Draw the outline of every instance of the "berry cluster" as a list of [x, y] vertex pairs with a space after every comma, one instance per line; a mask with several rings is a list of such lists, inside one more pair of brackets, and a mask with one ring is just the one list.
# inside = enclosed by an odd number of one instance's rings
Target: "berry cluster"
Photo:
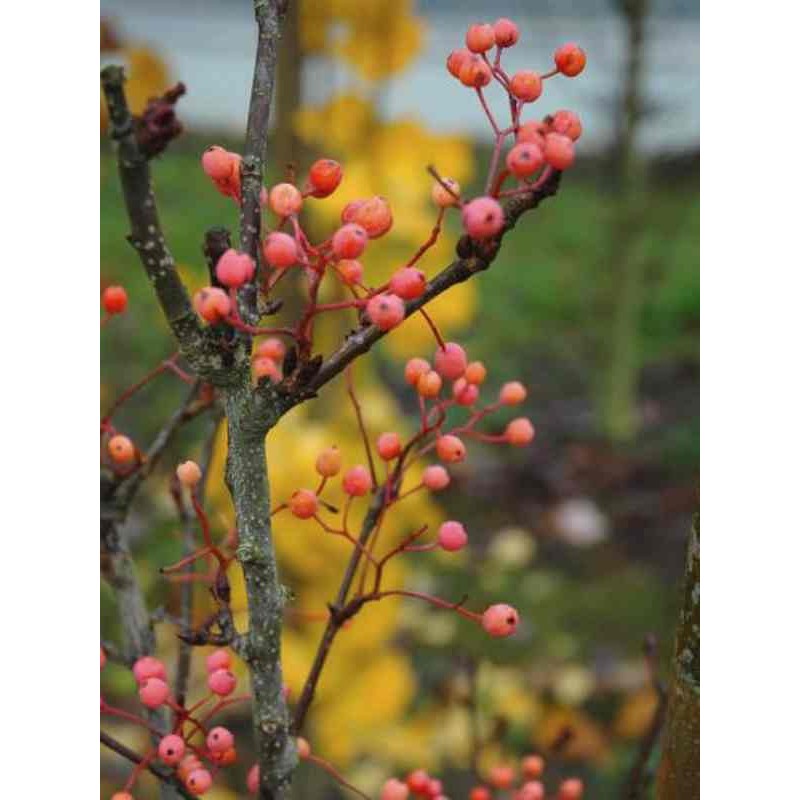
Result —
[[[476, 785], [470, 791], [468, 800], [492, 800], [503, 797], [512, 800], [544, 800], [548, 797], [543, 779], [546, 762], [540, 755], [528, 755], [521, 759], [518, 770], [513, 764], [498, 764], [491, 768], [487, 776], [486, 785]], [[390, 778], [383, 785], [379, 800], [409, 800], [414, 797], [423, 800], [448, 800], [444, 793], [442, 781], [431, 776], [424, 769], [417, 769], [408, 774], [405, 780]], [[556, 794], [549, 796], [553, 800], [580, 800], [584, 795], [582, 782], [576, 778], [570, 778], [560, 783]]]

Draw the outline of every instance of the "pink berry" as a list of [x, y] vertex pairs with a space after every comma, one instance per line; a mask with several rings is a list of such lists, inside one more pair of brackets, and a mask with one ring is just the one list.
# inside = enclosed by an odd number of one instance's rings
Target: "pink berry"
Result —
[[529, 781], [523, 784], [518, 793], [517, 800], [545, 800], [546, 795], [544, 786], [540, 781], [536, 780], [537, 781]]
[[230, 288], [237, 288], [252, 279], [255, 272], [255, 266], [250, 256], [245, 253], [240, 253], [233, 249], [228, 249], [221, 257], [217, 263], [215, 272], [218, 279], [222, 284]]
[[436, 449], [438, 457], [443, 461], [447, 463], [454, 463], [462, 461], [466, 458], [466, 448], [461, 440], [456, 436], [449, 433], [438, 438], [436, 442]]
[[116, 792], [112, 795], [111, 800], [134, 800], [133, 795], [124, 791]]
[[472, 54], [465, 48], [460, 48], [453, 51], [448, 56], [446, 64], [448, 70], [453, 77], [459, 78], [460, 72], [465, 63], [472, 58]]
[[343, 171], [341, 165], [336, 161], [332, 159], [318, 159], [311, 167], [309, 173], [309, 181], [313, 189], [312, 195], [317, 198], [323, 198], [328, 196], [334, 192], [341, 182], [343, 175]]
[[582, 133], [582, 124], [578, 115], [571, 111], [565, 110], [560, 110], [551, 118], [550, 127], [553, 132], [568, 136], [571, 140], [576, 141], [579, 139]]
[[344, 283], [351, 286], [361, 284], [363, 279], [364, 269], [360, 261], [353, 259], [342, 259], [336, 263], [336, 271], [340, 276]]
[[467, 407], [473, 406], [477, 402], [480, 391], [477, 385], [469, 383], [463, 376], [454, 382], [453, 387], [453, 396], [457, 404]]
[[292, 514], [300, 519], [310, 519], [317, 513], [318, 507], [318, 499], [317, 495], [314, 491], [307, 489], [299, 489], [292, 494], [289, 500], [289, 507]]
[[521, 70], [513, 75], [509, 85], [511, 93], [518, 99], [524, 102], [532, 102], [539, 98], [543, 89], [543, 83], [539, 74], [531, 70]]
[[437, 540], [440, 547], [444, 550], [454, 552], [460, 550], [465, 547], [468, 541], [467, 533], [463, 525], [456, 521], [451, 520], [443, 523], [439, 528]]
[[521, 382], [515, 381], [506, 383], [502, 387], [499, 396], [500, 403], [504, 405], [516, 405], [521, 403], [527, 398], [527, 391]]
[[252, 794], [257, 794], [259, 790], [260, 774], [259, 764], [254, 764], [248, 772], [246, 780], [247, 789]]
[[349, 223], [339, 228], [334, 235], [332, 239], [332, 243], [333, 251], [337, 259], [351, 259], [358, 258], [363, 252], [367, 244], [368, 239], [367, 232], [360, 225]]
[[493, 637], [506, 637], [512, 635], [516, 630], [519, 620], [518, 612], [512, 606], [505, 604], [495, 604], [486, 609], [482, 616], [482, 626], [487, 633]]
[[210, 146], [203, 154], [201, 158], [201, 165], [205, 173], [214, 181], [224, 181], [230, 179], [236, 162], [229, 152], [223, 148], [218, 146]]
[[467, 366], [467, 356], [463, 347], [453, 342], [446, 342], [444, 348], [438, 347], [435, 353], [434, 360], [434, 367], [438, 373], [448, 380], [455, 380], [463, 375]]
[[275, 214], [281, 217], [287, 217], [297, 213], [301, 210], [303, 201], [301, 193], [296, 187], [289, 183], [279, 183], [272, 188], [269, 193], [269, 203], [270, 207]]
[[544, 759], [540, 756], [535, 754], [526, 756], [522, 759], [522, 772], [525, 777], [532, 780], [537, 779], [544, 773], [545, 765]]
[[568, 77], [574, 77], [582, 72], [586, 64], [587, 58], [585, 53], [576, 43], [568, 43], [558, 48], [554, 54], [554, 61], [557, 68], [561, 73]]
[[160, 741], [158, 747], [159, 758], [165, 763], [171, 766], [177, 765], [182, 759], [186, 751], [185, 743], [182, 737], [175, 734], [170, 734], [163, 737]]
[[193, 298], [193, 305], [198, 314], [207, 322], [214, 324], [221, 322], [230, 314], [231, 308], [231, 302], [227, 293], [223, 290], [217, 287], [207, 287], [198, 291]]
[[145, 679], [140, 685], [139, 692], [139, 697], [142, 704], [149, 708], [158, 708], [166, 701], [169, 696], [169, 688], [166, 682], [160, 678], [153, 677]]
[[402, 451], [402, 443], [398, 433], [388, 432], [379, 435], [376, 446], [379, 455], [384, 461], [389, 461], [399, 456]]
[[409, 789], [407, 785], [395, 778], [391, 778], [384, 783], [380, 795], [380, 800], [407, 800], [409, 796]]
[[421, 376], [431, 370], [431, 366], [427, 360], [416, 357], [409, 360], [405, 365], [404, 376], [406, 382], [411, 386], [415, 386]]
[[279, 383], [282, 377], [281, 371], [277, 364], [272, 358], [266, 357], [259, 357], [254, 360], [252, 365], [253, 373], [258, 382], [263, 378], [268, 378], [274, 383]]
[[372, 487], [372, 482], [370, 474], [366, 467], [360, 465], [351, 468], [345, 474], [343, 478], [343, 488], [346, 494], [359, 497], [367, 494]]
[[465, 41], [467, 48], [472, 52], [478, 54], [486, 52], [494, 46], [495, 42], [495, 32], [493, 26], [489, 24], [474, 24], [469, 27], [466, 34]]
[[534, 439], [535, 433], [534, 425], [526, 418], [517, 418], [508, 423], [504, 435], [509, 444], [516, 446], [524, 446], [530, 443]]
[[502, 230], [505, 221], [503, 209], [497, 201], [490, 197], [480, 197], [472, 201], [465, 206], [462, 213], [462, 221], [467, 234], [474, 239], [485, 239], [496, 235]]
[[459, 79], [463, 85], [473, 88], [482, 88], [488, 85], [492, 79], [492, 71], [488, 64], [481, 58], [478, 55], [470, 54], [469, 58], [465, 59], [462, 64], [459, 74]]
[[311, 747], [309, 742], [305, 738], [301, 737], [297, 737], [296, 742], [296, 746], [298, 757], [301, 759], [307, 759], [311, 754]]
[[347, 204], [343, 210], [341, 217], [343, 223], [353, 223], [363, 228], [369, 238], [377, 238], [388, 232], [392, 228], [393, 220], [390, 204], [387, 199], [381, 196], [376, 196], [363, 200], [358, 200]]
[[371, 298], [366, 305], [366, 313], [371, 322], [380, 330], [387, 331], [399, 325], [405, 317], [405, 306], [403, 300], [395, 294], [378, 294]]
[[415, 268], [409, 267], [404, 267], [394, 273], [389, 283], [389, 291], [394, 294], [405, 300], [415, 299], [424, 293], [427, 285], [426, 279], [424, 273]]
[[293, 237], [288, 234], [280, 232], [275, 232], [268, 235], [265, 239], [262, 245], [262, 254], [265, 261], [271, 266], [278, 269], [290, 267], [298, 261], [298, 250], [297, 245]]
[[523, 142], [515, 145], [509, 152], [506, 158], [506, 166], [513, 175], [518, 178], [522, 178], [529, 177], [540, 169], [545, 164], [545, 159], [542, 150], [538, 145], [533, 143]]
[[162, 680], [166, 680], [167, 676], [166, 668], [162, 661], [151, 656], [142, 656], [133, 664], [132, 671], [136, 682], [140, 684], [150, 678], [158, 678]]
[[186, 783], [187, 788], [195, 795], [201, 795], [206, 793], [212, 786], [212, 775], [205, 769], [196, 769], [189, 774]]
[[575, 150], [573, 142], [567, 135], [556, 133], [550, 133], [545, 138], [544, 157], [548, 164], [555, 169], [561, 171], [569, 168], [574, 163], [575, 155]]
[[210, 730], [206, 738], [206, 745], [209, 751], [219, 753], [225, 752], [234, 747], [234, 736], [227, 728], [220, 726], [216, 726]]
[[582, 781], [576, 778], [566, 779], [560, 786], [558, 794], [558, 800], [580, 800], [583, 796], [584, 787]]
[[222, 696], [229, 696], [235, 689], [237, 684], [237, 680], [234, 674], [229, 669], [219, 669], [211, 673], [208, 679], [208, 687], [213, 693]]
[[506, 18], [500, 18], [495, 22], [493, 26], [495, 38], [495, 42], [498, 47], [507, 48], [516, 44], [519, 38], [519, 28], [514, 22]]
[[422, 478], [422, 482], [430, 491], [438, 491], [442, 490], [448, 486], [450, 482], [450, 476], [446, 469], [440, 465], [432, 465], [425, 468]]
[[433, 800], [441, 800], [443, 788], [443, 782], [432, 777], [428, 785], [427, 796]]
[[190, 488], [196, 486], [202, 478], [202, 470], [196, 462], [189, 460], [179, 464], [176, 470], [177, 477], [182, 486]]

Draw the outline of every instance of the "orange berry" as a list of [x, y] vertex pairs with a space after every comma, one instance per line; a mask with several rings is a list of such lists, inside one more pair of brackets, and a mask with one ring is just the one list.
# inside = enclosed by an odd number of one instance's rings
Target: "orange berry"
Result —
[[450, 190], [449, 192], [439, 181], [435, 181], [432, 187], [431, 194], [433, 201], [438, 207], [443, 208], [451, 207], [458, 204], [461, 190], [459, 183], [453, 179], [449, 178], [443, 178], [443, 182]]
[[343, 172], [341, 165], [336, 161], [332, 159], [318, 159], [311, 167], [309, 173], [309, 181], [312, 187], [312, 195], [317, 198], [323, 198], [328, 196], [334, 192], [342, 180]]
[[269, 193], [269, 203], [270, 207], [275, 214], [281, 217], [287, 217], [291, 215], [296, 214], [301, 210], [303, 201], [300, 191], [293, 185], [289, 183], [279, 183], [272, 188]]
[[558, 793], [558, 800], [580, 800], [583, 796], [584, 787], [582, 781], [576, 778], [566, 779], [560, 786]]
[[549, 127], [542, 122], [533, 120], [522, 124], [517, 131], [516, 136], [516, 141], [518, 144], [523, 143], [530, 143], [537, 144], [540, 148], [544, 148], [544, 137], [549, 131]]
[[392, 226], [393, 220], [390, 204], [386, 198], [381, 196], [375, 196], [368, 199], [355, 201], [346, 205], [342, 213], [342, 223], [355, 223], [362, 227], [370, 238], [377, 238], [388, 232]]
[[518, 178], [525, 178], [531, 176], [541, 168], [545, 162], [543, 151], [539, 145], [531, 142], [522, 142], [516, 144], [508, 153], [506, 159], [506, 166], [513, 175]]
[[495, 22], [493, 26], [495, 38], [495, 42], [498, 47], [507, 48], [516, 44], [519, 38], [519, 28], [514, 22], [506, 18], [500, 18]]
[[338, 447], [334, 445], [321, 451], [317, 457], [315, 464], [316, 471], [322, 476], [328, 478], [336, 476], [341, 471], [342, 461], [341, 453]]
[[521, 403], [526, 399], [527, 391], [523, 385], [517, 381], [505, 383], [500, 391], [499, 398], [500, 403], [504, 405], [516, 405]]
[[473, 88], [481, 88], [486, 86], [492, 81], [492, 73], [490, 68], [478, 55], [474, 55], [463, 61], [459, 74], [459, 79], [463, 85]]
[[229, 152], [220, 146], [212, 145], [203, 153], [201, 160], [201, 165], [205, 173], [214, 181], [225, 181], [230, 179], [236, 163]]
[[215, 324], [221, 322], [230, 314], [231, 308], [231, 303], [228, 294], [222, 289], [215, 287], [205, 287], [197, 292], [193, 298], [193, 305], [198, 314], [206, 321], [211, 324]]
[[511, 93], [518, 99], [524, 102], [533, 102], [541, 95], [543, 88], [543, 83], [539, 74], [531, 70], [521, 70], [513, 75], [509, 84]]
[[465, 41], [467, 47], [471, 52], [479, 54], [489, 50], [495, 45], [495, 31], [493, 26], [489, 24], [474, 24], [469, 27], [466, 34]]
[[460, 48], [453, 51], [448, 56], [446, 64], [448, 70], [453, 77], [459, 78], [460, 71], [466, 60], [472, 57], [470, 51], [465, 48]]
[[108, 314], [115, 314], [122, 313], [126, 310], [128, 303], [128, 298], [126, 290], [121, 286], [109, 286], [103, 291], [102, 301], [104, 309]]
[[515, 778], [515, 769], [510, 765], [494, 765], [489, 772], [489, 781], [495, 788], [503, 790], [508, 789], [513, 785]]
[[464, 377], [469, 384], [481, 385], [485, 380], [487, 373], [485, 365], [479, 361], [475, 361], [468, 364], [464, 373]]
[[202, 470], [196, 462], [188, 460], [179, 465], [176, 469], [177, 478], [184, 487], [194, 487], [199, 483], [202, 477]]
[[440, 460], [449, 463], [453, 463], [463, 461], [466, 457], [466, 448], [461, 439], [454, 435], [450, 434], [446, 434], [439, 437], [436, 442], [436, 451]]
[[369, 471], [363, 466], [359, 465], [352, 468], [346, 472], [343, 478], [343, 488], [346, 494], [359, 497], [367, 494], [372, 487], [372, 480]]
[[381, 459], [388, 461], [398, 457], [402, 451], [402, 444], [399, 434], [392, 432], [388, 432], [380, 435], [376, 444], [376, 448]]
[[423, 358], [416, 357], [409, 360], [405, 366], [404, 375], [406, 382], [410, 385], [415, 386], [421, 376], [431, 370], [431, 365]]
[[557, 170], [562, 171], [569, 168], [574, 163], [575, 155], [574, 143], [569, 137], [563, 134], [555, 133], [550, 133], [545, 138], [545, 146], [544, 153], [545, 159], [550, 166]]
[[297, 751], [299, 758], [304, 759], [308, 758], [311, 753], [311, 747], [309, 743], [305, 738], [301, 737], [297, 737], [296, 742]]
[[316, 493], [307, 489], [299, 489], [292, 494], [289, 501], [289, 507], [292, 513], [300, 519], [308, 519], [312, 517], [317, 513], [318, 505], [318, 499]]
[[281, 371], [274, 359], [264, 356], [255, 359], [252, 364], [252, 369], [254, 377], [258, 381], [265, 377], [270, 379], [274, 383], [278, 383], [282, 378]]
[[561, 73], [568, 77], [574, 77], [581, 73], [585, 67], [587, 59], [586, 54], [576, 43], [567, 43], [558, 48], [554, 54], [554, 61], [557, 68]]
[[134, 444], [126, 435], [116, 434], [108, 441], [107, 448], [108, 453], [114, 463], [122, 465], [130, 463], [135, 459], [136, 451]]
[[524, 446], [530, 443], [533, 439], [535, 435], [535, 429], [531, 422], [526, 418], [518, 418], [509, 422], [505, 430], [505, 437], [509, 444], [516, 446]]
[[416, 384], [416, 390], [420, 396], [431, 399], [437, 397], [442, 387], [442, 380], [440, 375], [434, 370], [431, 370], [419, 376]]
[[275, 361], [281, 361], [285, 357], [286, 347], [284, 343], [279, 339], [274, 337], [270, 337], [259, 342], [255, 348], [253, 356], [255, 358], [263, 357], [272, 359]]
[[582, 124], [578, 115], [571, 111], [565, 110], [560, 110], [553, 115], [550, 121], [550, 128], [552, 132], [563, 134], [567, 136], [573, 141], [577, 141], [580, 137], [582, 133]]
[[342, 259], [336, 263], [336, 269], [345, 284], [350, 285], [356, 285], [362, 282], [364, 271], [363, 266], [360, 261], [353, 259]]
[[471, 789], [469, 796], [469, 800], [492, 800], [491, 793], [489, 789], [483, 786], [476, 786]]
[[545, 765], [544, 759], [538, 755], [528, 755], [522, 759], [522, 771], [524, 776], [529, 779], [538, 779], [544, 773]]

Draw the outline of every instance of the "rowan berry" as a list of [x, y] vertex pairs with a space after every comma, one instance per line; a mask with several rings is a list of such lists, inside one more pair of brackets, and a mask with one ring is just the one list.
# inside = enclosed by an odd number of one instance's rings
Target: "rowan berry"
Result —
[[460, 48], [453, 51], [448, 56], [446, 64], [448, 70], [453, 77], [459, 78], [460, 72], [461, 69], [467, 60], [472, 58], [472, 55], [468, 49], [464, 48]]
[[259, 790], [260, 776], [259, 764], [254, 764], [247, 773], [246, 783], [248, 791], [253, 794], [257, 794]]
[[229, 669], [232, 665], [232, 658], [230, 653], [224, 649], [218, 649], [207, 656], [205, 664], [207, 672], [211, 673], [219, 669]]
[[515, 608], [506, 604], [497, 604], [491, 606], [485, 610], [482, 616], [482, 626], [487, 633], [494, 637], [505, 637], [509, 636], [515, 632], [519, 621], [519, 615]]
[[489, 789], [483, 786], [476, 786], [471, 789], [468, 800], [492, 800], [491, 793]]
[[430, 399], [437, 397], [442, 387], [442, 378], [437, 372], [431, 369], [420, 376], [416, 383], [416, 389], [418, 394], [422, 397]]
[[212, 787], [212, 777], [209, 771], [205, 769], [196, 769], [189, 774], [186, 780], [186, 786], [194, 795], [203, 795]]
[[489, 197], [481, 197], [473, 200], [464, 207], [462, 214], [463, 225], [468, 235], [474, 239], [483, 239], [493, 237], [501, 231], [505, 222], [503, 209], [497, 201]]
[[376, 448], [382, 460], [389, 461], [399, 456], [402, 451], [402, 443], [398, 434], [393, 432], [388, 432], [380, 435], [377, 440]]
[[414, 299], [422, 295], [426, 289], [427, 283], [424, 273], [417, 269], [412, 267], [403, 267], [394, 273], [389, 283], [389, 291], [394, 294], [405, 300], [409, 300]]
[[472, 55], [463, 61], [459, 74], [459, 79], [463, 85], [473, 88], [482, 88], [488, 85], [492, 79], [492, 74], [491, 69], [485, 61], [476, 55]]
[[334, 445], [325, 449], [318, 454], [315, 465], [316, 471], [322, 476], [328, 478], [334, 477], [340, 472], [342, 464], [342, 456], [338, 447]]
[[469, 384], [481, 385], [485, 380], [487, 373], [485, 365], [480, 361], [475, 361], [468, 364], [464, 373], [464, 377]]
[[583, 796], [584, 789], [582, 780], [575, 778], [570, 778], [561, 783], [558, 793], [558, 800], [580, 800]]
[[524, 143], [530, 143], [538, 145], [543, 150], [545, 141], [545, 136], [549, 131], [549, 127], [540, 121], [532, 120], [521, 125], [516, 132], [516, 140], [517, 144]]
[[550, 122], [550, 131], [568, 136], [573, 141], [577, 141], [580, 137], [582, 133], [582, 124], [580, 119], [576, 113], [568, 110], [560, 110], [553, 115]]
[[477, 385], [469, 383], [463, 377], [456, 380], [453, 385], [453, 397], [458, 405], [469, 407], [475, 404], [479, 396], [479, 389]]
[[512, 46], [517, 43], [520, 33], [517, 24], [506, 18], [499, 18], [493, 25], [496, 46], [503, 48], [507, 48]]
[[106, 288], [103, 293], [102, 297], [102, 301], [104, 309], [108, 314], [117, 314], [122, 313], [126, 310], [128, 303], [128, 298], [126, 290], [121, 286], [113, 285]]
[[[449, 178], [442, 178], [442, 182], [435, 181], [431, 190], [431, 194], [433, 201], [438, 207], [443, 208], [451, 207], [457, 205], [459, 202], [461, 188], [459, 183], [453, 179]], [[442, 183], [446, 184], [443, 187]]]
[[513, 767], [509, 765], [494, 765], [489, 772], [489, 781], [493, 787], [503, 790], [509, 789], [513, 785], [515, 778], [515, 771]]
[[181, 485], [190, 488], [196, 486], [202, 478], [202, 472], [198, 464], [194, 461], [188, 460], [178, 465], [176, 469], [176, 474]]
[[409, 788], [407, 785], [395, 778], [389, 778], [383, 785], [380, 795], [379, 800], [407, 800], [409, 796]]
[[503, 385], [499, 394], [499, 400], [502, 405], [516, 405], [521, 403], [527, 398], [527, 391], [521, 382], [513, 381]]
[[422, 482], [426, 487], [432, 491], [439, 491], [447, 487], [450, 482], [450, 476], [446, 469], [440, 465], [431, 465], [424, 469], [422, 477]]
[[158, 753], [161, 760], [165, 763], [171, 766], [177, 765], [184, 756], [186, 748], [184, 740], [181, 736], [174, 734], [170, 734], [163, 737], [160, 741], [158, 747]]
[[465, 42], [468, 49], [473, 53], [480, 54], [490, 50], [495, 44], [495, 32], [492, 25], [483, 23], [485, 24], [473, 24], [468, 29], [465, 38]]
[[102, 670], [105, 666], [107, 661], [107, 657], [105, 652], [101, 645], [100, 650], [100, 669]]
[[430, 778], [426, 771], [420, 769], [412, 772], [406, 777], [406, 785], [413, 794], [421, 795], [426, 793]]
[[295, 264], [298, 260], [298, 249], [297, 244], [294, 238], [288, 234], [281, 232], [272, 232], [264, 240], [262, 244], [262, 254], [265, 261], [271, 266], [278, 269], [286, 268]]
[[215, 324], [224, 320], [231, 313], [231, 302], [229, 297], [225, 291], [217, 287], [207, 287], [200, 290], [194, 295], [193, 302], [194, 307], [198, 314], [205, 320], [211, 324]]
[[300, 191], [293, 185], [289, 183], [280, 183], [272, 187], [269, 193], [269, 204], [272, 211], [280, 217], [287, 217], [299, 213], [302, 207], [303, 201]]
[[536, 172], [544, 165], [545, 161], [544, 155], [540, 146], [534, 143], [517, 143], [509, 152], [506, 158], [506, 166], [513, 175], [518, 178], [525, 178], [530, 176]]
[[133, 795], [127, 792], [121, 791], [123, 792], [117, 792], [112, 795], [111, 800], [134, 800]]
[[228, 669], [222, 669], [214, 670], [208, 677], [208, 688], [215, 694], [222, 696], [226, 696], [232, 693], [235, 689], [237, 684], [237, 680], [234, 674]]
[[348, 223], [339, 228], [333, 236], [332, 241], [333, 251], [337, 259], [349, 259], [358, 258], [363, 252], [366, 246], [368, 239], [367, 233], [362, 226], [352, 223]]
[[203, 768], [203, 762], [193, 753], [189, 753], [180, 763], [177, 771], [180, 778], [185, 783], [189, 775], [195, 770]]
[[404, 377], [406, 382], [411, 386], [415, 386], [421, 376], [431, 370], [431, 365], [424, 358], [414, 357], [406, 363], [404, 371]]
[[312, 517], [317, 513], [318, 507], [318, 497], [314, 491], [307, 489], [299, 489], [292, 494], [289, 500], [289, 507], [292, 513], [300, 519], [308, 519]]
[[132, 671], [136, 681], [139, 685], [146, 680], [153, 677], [166, 680], [167, 676], [166, 668], [163, 662], [156, 658], [151, 656], [142, 656], [133, 664]]
[[332, 194], [340, 184], [343, 176], [343, 171], [341, 165], [336, 161], [332, 159], [318, 159], [311, 167], [309, 173], [309, 179], [312, 189], [311, 194], [317, 198], [323, 198]]
[[460, 550], [467, 545], [468, 539], [467, 533], [463, 525], [456, 521], [451, 520], [443, 523], [440, 527], [438, 532], [437, 541], [440, 547], [444, 550], [454, 552]]
[[390, 204], [387, 199], [381, 196], [375, 196], [368, 199], [354, 201], [347, 204], [343, 210], [341, 217], [343, 223], [355, 224], [362, 227], [369, 238], [377, 238], [388, 232], [392, 228], [393, 220]]
[[296, 742], [296, 746], [299, 759], [307, 759], [311, 754], [311, 747], [309, 743], [305, 738], [301, 737], [297, 737]]
[[568, 77], [574, 77], [582, 72], [586, 64], [587, 58], [584, 50], [574, 43], [567, 43], [558, 48], [554, 54], [554, 60], [557, 70]]
[[268, 378], [274, 383], [280, 382], [282, 376], [279, 367], [273, 359], [268, 357], [258, 357], [253, 362], [252, 366], [253, 374], [258, 382], [263, 378]]
[[220, 726], [216, 726], [210, 730], [206, 738], [206, 745], [209, 751], [219, 753], [225, 752], [234, 746], [234, 736], [227, 728]]
[[369, 472], [364, 466], [358, 465], [348, 470], [343, 477], [343, 489], [348, 496], [358, 497], [366, 495], [372, 487], [372, 480]]
[[201, 158], [201, 165], [204, 172], [215, 182], [229, 180], [231, 176], [236, 163], [229, 152], [220, 146], [213, 145], [206, 149]]
[[363, 278], [364, 270], [363, 266], [360, 261], [353, 259], [342, 259], [336, 263], [336, 270], [345, 284], [352, 286], [360, 284]]
[[446, 434], [439, 437], [436, 442], [436, 449], [438, 457], [443, 461], [449, 463], [453, 463], [463, 461], [466, 457], [466, 448], [462, 441], [457, 436], [450, 434]]
[[443, 348], [438, 346], [434, 356], [434, 367], [438, 373], [448, 380], [455, 380], [463, 375], [467, 366], [467, 354], [463, 347], [453, 342], [446, 342]]
[[274, 337], [270, 337], [259, 342], [254, 349], [254, 358], [261, 357], [271, 358], [275, 361], [281, 361], [285, 357], [286, 351], [286, 347], [282, 340]]
[[523, 417], [512, 420], [506, 427], [504, 435], [509, 444], [516, 446], [524, 446], [530, 443], [533, 439], [535, 435], [535, 429], [529, 419]]
[[232, 746], [230, 749], [223, 751], [210, 753], [211, 760], [220, 767], [229, 766], [237, 762], [237, 750]]
[[159, 707], [166, 701], [169, 696], [169, 687], [165, 681], [159, 678], [153, 677], [145, 679], [140, 685], [139, 690], [139, 697], [142, 704], [151, 709]]
[[532, 102], [539, 98], [542, 93], [543, 87], [543, 82], [541, 77], [537, 72], [530, 70], [522, 70], [515, 73], [511, 78], [509, 85], [510, 91], [512, 95], [523, 102]]
[[371, 322], [380, 330], [387, 331], [399, 325], [405, 317], [405, 306], [402, 299], [394, 294], [378, 294], [371, 298], [366, 305], [366, 313]]
[[231, 248], [222, 255], [217, 263], [215, 270], [218, 280], [224, 285], [230, 288], [237, 288], [252, 279], [255, 272], [255, 264], [248, 254], [238, 252]]
[[529, 781], [523, 784], [517, 795], [517, 800], [545, 800], [546, 795], [544, 786], [540, 781], [536, 780], [537, 781]]
[[112, 461], [116, 464], [122, 465], [131, 463], [135, 459], [136, 453], [136, 449], [130, 438], [121, 434], [116, 434], [110, 438], [107, 444], [107, 450]]
[[543, 756], [535, 755], [529, 755], [524, 757], [521, 762], [522, 772], [525, 777], [532, 780], [538, 779], [544, 773], [545, 763]]
[[443, 783], [440, 779], [431, 778], [428, 785], [427, 792], [427, 797], [431, 800], [442, 800]]
[[550, 133], [545, 138], [544, 156], [547, 163], [555, 169], [560, 171], [567, 169], [574, 163], [575, 155], [575, 151], [573, 141], [567, 135], [556, 133]]

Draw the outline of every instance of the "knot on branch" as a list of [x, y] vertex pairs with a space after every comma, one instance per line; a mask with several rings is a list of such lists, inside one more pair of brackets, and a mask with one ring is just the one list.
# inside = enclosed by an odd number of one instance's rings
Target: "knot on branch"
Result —
[[183, 127], [175, 112], [175, 106], [179, 98], [186, 93], [186, 87], [181, 81], [166, 90], [163, 95], [149, 100], [142, 114], [133, 118], [134, 132], [137, 143], [142, 154], [149, 159], [163, 152], [171, 141], [182, 133]]

